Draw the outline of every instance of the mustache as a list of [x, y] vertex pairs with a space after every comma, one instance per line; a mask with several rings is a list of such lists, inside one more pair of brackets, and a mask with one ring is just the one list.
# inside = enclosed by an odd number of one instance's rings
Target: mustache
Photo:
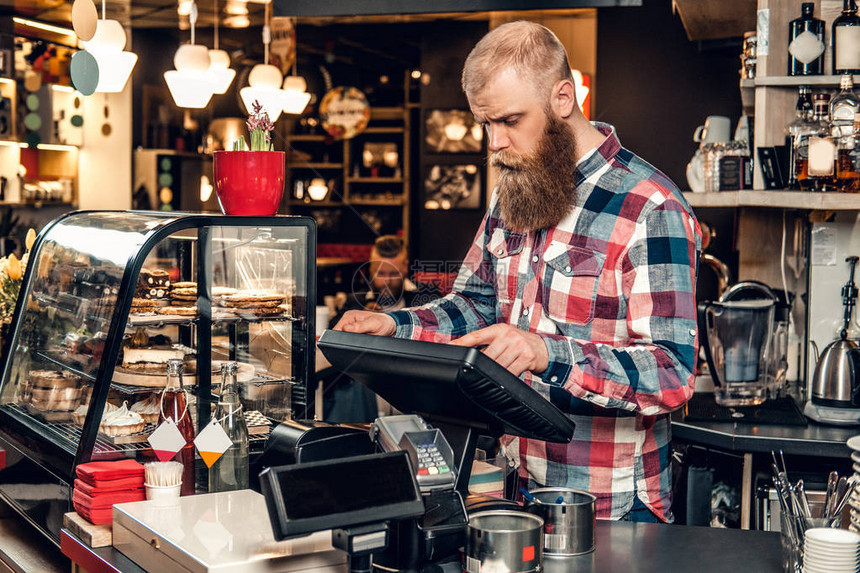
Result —
[[490, 164], [491, 166], [512, 171], [520, 171], [525, 167], [526, 161], [523, 157], [505, 150], [499, 150], [501, 151], [492, 152], [489, 159]]

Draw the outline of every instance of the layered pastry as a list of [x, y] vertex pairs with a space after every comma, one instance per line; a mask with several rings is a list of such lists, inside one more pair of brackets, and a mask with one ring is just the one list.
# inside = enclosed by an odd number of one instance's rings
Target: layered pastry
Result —
[[68, 420], [71, 414], [79, 404], [82, 390], [80, 380], [77, 376], [64, 372], [45, 370], [34, 370], [29, 373], [27, 380], [20, 383], [19, 388], [19, 403], [27, 408], [31, 414], [38, 415], [49, 421], [63, 421]]
[[137, 297], [133, 297], [130, 312], [133, 314], [137, 314], [150, 313], [154, 311], [158, 304], [158, 300]]
[[269, 291], [255, 290], [243, 290], [232, 294], [223, 296], [220, 301], [221, 306], [244, 313], [251, 313], [260, 316], [280, 315], [284, 313], [286, 309], [282, 306], [286, 303], [286, 296], [281, 293], [277, 293]]
[[169, 294], [170, 298], [170, 304], [177, 306], [190, 306], [196, 303], [197, 299], [197, 283], [190, 281], [181, 281], [183, 282], [172, 283]]
[[171, 303], [171, 306], [157, 308], [155, 313], [169, 315], [194, 316], [197, 314], [197, 309], [196, 305], [186, 306], [174, 306], [175, 303]]
[[184, 360], [186, 353], [186, 349], [177, 345], [171, 346], [155, 346], [143, 348], [134, 348], [128, 347], [123, 350], [123, 358], [122, 367], [127, 370], [137, 371], [143, 373], [166, 373], [166, 366], [169, 359], [177, 359]]
[[142, 268], [139, 273], [139, 277], [134, 296], [138, 298], [159, 300], [165, 298], [169, 291], [170, 283], [168, 272], [163, 270]]
[[127, 402], [123, 402], [123, 405], [119, 408], [103, 415], [99, 429], [104, 434], [108, 436], [124, 436], [138, 433], [144, 431], [145, 423], [141, 415], [128, 409]]
[[143, 419], [145, 423], [157, 423], [159, 419], [160, 409], [160, 403], [159, 396], [153, 392], [146, 399], [135, 402], [131, 407], [129, 411], [139, 414]]

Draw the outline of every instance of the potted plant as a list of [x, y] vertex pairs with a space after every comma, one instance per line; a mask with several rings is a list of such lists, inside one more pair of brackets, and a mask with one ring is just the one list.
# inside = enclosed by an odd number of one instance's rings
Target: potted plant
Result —
[[283, 194], [285, 173], [285, 153], [280, 151], [272, 151], [271, 132], [274, 126], [260, 104], [255, 100], [247, 124], [250, 134], [251, 145], [249, 150], [243, 136], [233, 142], [231, 150], [219, 151], [214, 152], [214, 187], [223, 213], [228, 215], [269, 216], [276, 214]]

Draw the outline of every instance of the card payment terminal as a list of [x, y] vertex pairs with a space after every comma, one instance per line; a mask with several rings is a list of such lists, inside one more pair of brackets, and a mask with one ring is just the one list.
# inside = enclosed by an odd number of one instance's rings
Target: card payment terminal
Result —
[[452, 489], [456, 482], [456, 469], [454, 465], [454, 457], [452, 448], [439, 430], [433, 428], [417, 415], [398, 415], [377, 418], [371, 428], [371, 438], [385, 451], [405, 450], [408, 454], [416, 474], [417, 482], [422, 493], [443, 489]]

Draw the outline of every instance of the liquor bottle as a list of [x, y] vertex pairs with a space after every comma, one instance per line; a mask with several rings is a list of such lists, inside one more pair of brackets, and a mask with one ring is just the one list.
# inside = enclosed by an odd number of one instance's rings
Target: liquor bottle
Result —
[[860, 17], [857, 13], [857, 6], [855, 0], [843, 0], [843, 8], [841, 14], [833, 21], [831, 39], [833, 74], [860, 74]]
[[830, 101], [831, 132], [837, 147], [836, 174], [838, 188], [843, 191], [852, 191], [857, 182], [857, 173], [854, 168], [851, 156], [855, 146], [854, 135], [854, 118], [856, 113], [860, 112], [860, 99], [853, 90], [853, 78], [851, 74], [846, 74], [842, 76], [840, 84], [841, 91]]
[[856, 193], [860, 193], [860, 111], [856, 111], [854, 117], [852, 133], [849, 137], [840, 139], [840, 143], [838, 147], [837, 168], [837, 178], [841, 190], [845, 192]]
[[[836, 162], [837, 156], [835, 139], [832, 134], [829, 118], [829, 94], [821, 93], [813, 95], [813, 132], [806, 137], [807, 155], [805, 168], [806, 176], [806, 188], [816, 191], [837, 191], [836, 170]], [[801, 179], [801, 186], [805, 181]]]
[[814, 2], [805, 2], [801, 4], [802, 16], [790, 22], [788, 34], [788, 75], [793, 76], [820, 75], [824, 73], [825, 32], [825, 26], [823, 21], [813, 16]]
[[222, 365], [221, 373], [222, 377], [221, 392], [215, 414], [215, 418], [233, 443], [212, 466], [210, 470], [209, 492], [229, 491], [249, 488], [249, 444], [248, 431], [238, 393], [237, 380], [238, 364], [234, 362], [227, 362]]
[[789, 151], [789, 162], [788, 179], [787, 183], [789, 189], [800, 189], [797, 177], [798, 170], [797, 168], [796, 151], [797, 139], [800, 134], [809, 131], [808, 127], [811, 123], [812, 111], [811, 91], [809, 86], [799, 86], [796, 107], [796, 114], [795, 118], [786, 128], [786, 144]]
[[183, 361], [179, 359], [169, 359], [167, 366], [167, 380], [163, 394], [159, 417], [159, 425], [168, 418], [173, 420], [187, 444], [177, 453], [175, 460], [180, 462], [184, 465], [180, 495], [191, 495], [195, 494], [194, 447], [193, 442], [195, 435], [193, 423], [187, 405], [187, 400], [183, 383]]

